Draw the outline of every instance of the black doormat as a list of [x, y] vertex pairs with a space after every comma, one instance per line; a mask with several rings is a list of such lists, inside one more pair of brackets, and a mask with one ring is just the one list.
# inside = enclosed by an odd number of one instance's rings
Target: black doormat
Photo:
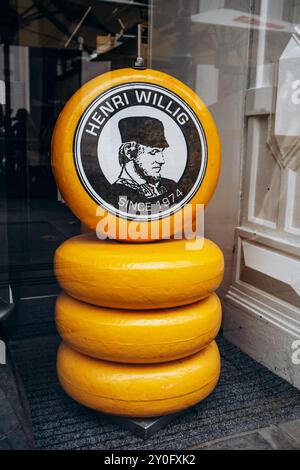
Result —
[[218, 339], [222, 357], [222, 375], [218, 386], [214, 393], [203, 402], [189, 410], [182, 416], [145, 442], [127, 430], [119, 428], [117, 424], [111, 424], [107, 418], [81, 406], [68, 397], [59, 386], [55, 368], [56, 352], [60, 339], [56, 336], [46, 336], [15, 341], [11, 345], [12, 355], [23, 381], [31, 410], [36, 449], [86, 449], [127, 450], [144, 449], [153, 450], [160, 449], [169, 450], [186, 449], [198, 444], [231, 435], [283, 422], [300, 418], [300, 392], [262, 366], [258, 364], [222, 338]]

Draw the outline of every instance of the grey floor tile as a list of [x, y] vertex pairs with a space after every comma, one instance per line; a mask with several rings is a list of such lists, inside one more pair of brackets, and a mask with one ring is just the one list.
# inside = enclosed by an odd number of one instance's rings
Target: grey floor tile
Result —
[[300, 450], [300, 420], [297, 420], [279, 425], [278, 428], [293, 439], [297, 444], [297, 445]]
[[239, 435], [217, 441], [209, 443], [199, 447], [199, 449], [204, 450], [273, 450], [271, 445], [259, 432], [255, 431], [247, 434]]
[[[298, 446], [295, 440], [279, 427], [275, 426], [270, 426], [270, 427], [259, 429], [254, 431], [233, 436], [203, 444], [198, 447], [193, 447], [193, 449], [208, 450], [298, 450]], [[295, 428], [289, 423], [282, 426], [292, 430]]]
[[267, 441], [274, 450], [297, 450], [296, 440], [295, 442], [289, 435], [282, 431], [279, 427], [275, 426], [271, 426], [271, 427], [259, 430], [259, 434]]

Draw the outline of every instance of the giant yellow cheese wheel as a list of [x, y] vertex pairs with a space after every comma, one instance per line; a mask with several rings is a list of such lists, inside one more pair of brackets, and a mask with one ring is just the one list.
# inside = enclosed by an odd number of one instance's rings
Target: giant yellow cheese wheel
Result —
[[92, 80], [79, 89], [66, 105], [58, 119], [52, 139], [52, 165], [56, 181], [64, 199], [78, 218], [92, 230], [98, 229], [102, 236], [122, 240], [145, 241], [166, 238], [164, 222], [169, 222], [169, 235], [183, 232], [185, 225], [181, 223], [183, 211], [187, 204], [191, 205], [195, 222], [197, 204], [207, 204], [212, 196], [219, 178], [221, 154], [219, 138], [215, 124], [207, 108], [197, 95], [184, 84], [167, 74], [152, 70], [123, 69], [106, 73]]
[[109, 361], [129, 363], [158, 363], [180, 359], [198, 352], [214, 340], [220, 328], [221, 322], [221, 304], [216, 294], [213, 294], [205, 300], [186, 306], [174, 309], [151, 311], [128, 311], [116, 310], [93, 306], [76, 300], [62, 293], [56, 302], [56, 323], [59, 334], [68, 345], [80, 352], [89, 356]]
[[120, 309], [130, 309], [139, 310], [175, 307], [195, 302], [208, 296], [218, 288], [223, 277], [224, 265], [223, 255], [220, 249], [212, 242], [205, 238], [202, 248], [195, 245], [193, 250], [188, 249], [185, 240], [167, 241], [148, 244], [125, 244], [114, 241], [101, 241], [93, 234], [84, 234], [68, 240], [61, 245], [56, 252], [55, 259], [55, 271], [58, 281], [65, 292], [76, 299], [95, 305]]
[[108, 362], [88, 357], [69, 348], [66, 344], [62, 344], [58, 352], [57, 367], [58, 375], [61, 385], [68, 395], [83, 405], [102, 412], [119, 415], [134, 417], [149, 417], [167, 414], [179, 411], [196, 404], [208, 396], [214, 389], [218, 381], [220, 373], [220, 357], [217, 345], [213, 342], [199, 353], [184, 359], [162, 364], [149, 365], [123, 364]]

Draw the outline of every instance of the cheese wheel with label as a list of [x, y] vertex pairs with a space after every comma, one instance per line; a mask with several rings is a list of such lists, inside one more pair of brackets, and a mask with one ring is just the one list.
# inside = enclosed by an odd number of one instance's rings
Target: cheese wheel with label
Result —
[[217, 384], [220, 374], [220, 356], [217, 345], [214, 341], [202, 351], [185, 359], [161, 364], [143, 365], [121, 364], [94, 359], [76, 352], [63, 343], [58, 351], [57, 366], [59, 380], [66, 393], [81, 404], [98, 411], [116, 415], [132, 417], [148, 417], [164, 415], [180, 411], [194, 405], [207, 397], [214, 389]]
[[57, 184], [63, 198], [74, 213], [90, 230], [97, 230], [105, 238], [143, 242], [166, 238], [165, 223], [169, 223], [168, 232], [170, 236], [185, 231], [187, 222], [182, 223], [183, 212], [187, 204], [191, 206], [193, 223], [197, 214], [197, 205], [206, 205], [212, 197], [219, 177], [221, 156], [220, 142], [215, 124], [207, 108], [198, 96], [187, 85], [164, 73], [148, 69], [140, 70], [128, 68], [109, 72], [95, 78], [80, 88], [67, 103], [57, 121], [52, 140], [52, 167]]
[[114, 241], [102, 241], [92, 234], [84, 234], [68, 240], [57, 249], [55, 256], [55, 272], [62, 289], [71, 296], [81, 301], [100, 306], [119, 309], [142, 310], [148, 310], [175, 307], [196, 302], [208, 296], [218, 288], [223, 278], [224, 266], [224, 259], [221, 250], [211, 241], [204, 239], [193, 242], [186, 242], [182, 240], [167, 241], [148, 244], [125, 244]]
[[78, 351], [89, 356], [109, 361], [129, 363], [157, 363], [170, 361], [183, 358], [198, 352], [214, 340], [220, 328], [221, 322], [221, 303], [215, 293], [206, 299], [197, 303], [175, 309], [152, 311], [123, 311], [97, 307], [78, 301], [62, 293], [58, 298], [56, 305], [56, 326], [61, 337], [69, 346]]

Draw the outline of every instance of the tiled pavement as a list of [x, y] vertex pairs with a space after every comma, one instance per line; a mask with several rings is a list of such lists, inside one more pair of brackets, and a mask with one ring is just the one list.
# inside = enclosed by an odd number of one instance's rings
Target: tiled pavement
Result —
[[296, 420], [279, 425], [260, 429], [247, 433], [240, 434], [226, 438], [213, 441], [197, 446], [193, 446], [192, 450], [300, 450], [300, 420]]

